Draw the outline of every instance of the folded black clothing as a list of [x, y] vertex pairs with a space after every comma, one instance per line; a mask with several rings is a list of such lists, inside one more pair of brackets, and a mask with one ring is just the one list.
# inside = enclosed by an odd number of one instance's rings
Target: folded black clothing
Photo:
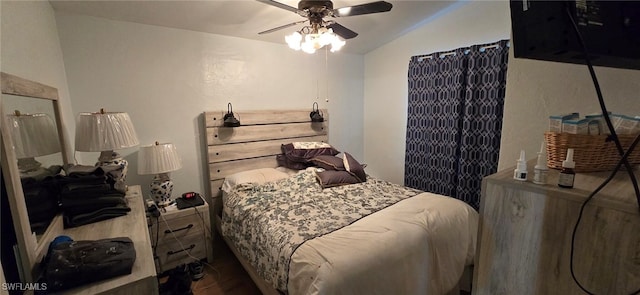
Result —
[[27, 206], [27, 212], [29, 219], [31, 223], [35, 222], [46, 221], [53, 219], [61, 210], [59, 208], [56, 203], [39, 203], [41, 204]]
[[78, 199], [90, 199], [92, 198], [118, 196], [123, 197], [126, 195], [124, 192], [111, 188], [110, 184], [90, 185], [81, 185], [76, 184], [64, 186], [60, 195], [61, 200]]
[[123, 168], [117, 165], [96, 166], [82, 165], [74, 165], [67, 168], [67, 174], [71, 176], [76, 175], [104, 175], [109, 173], [112, 171], [122, 170]]
[[56, 195], [56, 196], [60, 194], [60, 189], [59, 185], [56, 180], [52, 178], [50, 179], [45, 179], [45, 180], [23, 183], [22, 187], [25, 194], [30, 190], [35, 191], [41, 190], [43, 189], [48, 191], [52, 195]]
[[31, 187], [23, 187], [23, 192], [27, 205], [32, 204], [37, 204], [41, 202], [47, 202], [52, 201], [57, 202], [58, 197], [59, 193], [54, 189], [49, 188], [51, 187], [41, 186], [35, 186]]
[[27, 212], [29, 219], [30, 223], [49, 221], [53, 219], [60, 211], [60, 209], [56, 207], [51, 208], [51, 205], [47, 204], [43, 204], [38, 206], [33, 206], [27, 207]]
[[58, 182], [62, 186], [73, 183], [86, 184], [104, 184], [108, 183], [108, 178], [104, 175], [71, 175], [58, 178]]
[[101, 197], [103, 198], [89, 199], [75, 199], [68, 202], [62, 202], [62, 211], [66, 214], [71, 215], [75, 215], [88, 213], [105, 208], [121, 206], [127, 206], [126, 199], [121, 197]]
[[113, 198], [115, 197], [120, 198], [124, 198], [126, 197], [121, 194], [116, 192], [114, 193], [90, 194], [83, 194], [81, 193], [69, 195], [64, 195], [60, 197], [60, 204], [64, 203], [71, 204], [76, 200], [83, 201], [89, 201], [102, 198]]
[[72, 215], [64, 214], [64, 219], [65, 227], [74, 227], [95, 222], [112, 218], [126, 215], [131, 210], [127, 205], [122, 206], [107, 207], [102, 208], [92, 212], [81, 214], [76, 215]]
[[115, 205], [122, 204], [126, 204], [126, 197], [119, 195], [114, 194], [110, 195], [105, 195], [93, 198], [78, 198], [62, 199], [60, 203], [62, 208], [81, 207], [89, 205], [109, 205], [111, 204]]
[[97, 222], [109, 219], [127, 215], [127, 212], [105, 212], [105, 213], [90, 215], [84, 215], [73, 217], [69, 217], [65, 216], [64, 220], [65, 224], [65, 228], [69, 228], [76, 227]]
[[27, 205], [27, 211], [30, 221], [33, 222], [45, 220], [49, 220], [62, 210], [58, 207], [56, 203], [41, 203], [36, 205]]
[[[70, 216], [74, 216], [86, 214], [90, 214], [102, 210], [110, 209], [115, 210], [122, 210], [127, 212], [131, 210], [126, 202], [119, 202], [109, 201], [102, 204], [97, 204], [94, 206], [87, 204], [79, 206], [69, 206], [63, 208], [63, 214]], [[78, 212], [82, 212], [79, 214], [72, 214], [73, 211]], [[87, 210], [93, 207], [95, 208], [92, 210]]]
[[126, 186], [122, 178], [123, 167], [119, 165], [91, 166], [78, 165], [67, 167], [66, 171], [69, 176], [64, 179], [65, 183], [99, 184], [104, 183], [111, 185], [112, 189], [125, 193], [126, 193]]
[[69, 176], [76, 175], [91, 175], [104, 174], [102, 169], [98, 170], [99, 166], [79, 165], [72, 165], [68, 167], [66, 167], [66, 171]]
[[30, 222], [50, 221], [60, 210], [58, 203], [58, 195], [54, 192], [46, 188], [40, 187], [32, 187], [23, 189], [25, 201], [25, 203]]
[[53, 165], [47, 168], [40, 168], [36, 170], [27, 172], [21, 173], [21, 181], [23, 185], [27, 185], [40, 182], [46, 180], [51, 180], [55, 177], [59, 175], [62, 170], [62, 166], [58, 165]]
[[61, 195], [74, 193], [80, 191], [84, 193], [101, 193], [108, 192], [112, 190], [111, 185], [107, 184], [108, 183], [92, 184], [71, 183], [66, 185], [62, 188]]
[[122, 174], [123, 166], [117, 165], [90, 166], [82, 165], [76, 165], [68, 168], [67, 172], [69, 176], [79, 177], [85, 175], [96, 175], [100, 176], [104, 175], [112, 179], [116, 179], [120, 178], [121, 174]]

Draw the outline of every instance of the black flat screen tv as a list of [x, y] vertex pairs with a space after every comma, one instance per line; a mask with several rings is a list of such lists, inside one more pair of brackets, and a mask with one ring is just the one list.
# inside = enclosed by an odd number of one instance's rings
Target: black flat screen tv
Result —
[[548, 1], [511, 0], [510, 6], [512, 25], [512, 39], [515, 57], [568, 63], [585, 64], [585, 58], [582, 48], [576, 35], [569, 14], [573, 17], [587, 47], [592, 64], [598, 66], [640, 70], [640, 1], [582, 1], [578, 0]]

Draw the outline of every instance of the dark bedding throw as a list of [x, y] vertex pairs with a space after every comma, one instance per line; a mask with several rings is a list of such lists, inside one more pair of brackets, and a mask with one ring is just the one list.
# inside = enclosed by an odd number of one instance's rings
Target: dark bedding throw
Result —
[[403, 200], [421, 193], [421, 191], [394, 184], [369, 177], [366, 182], [324, 189], [317, 183], [315, 172], [309, 169], [291, 177], [262, 185], [250, 183], [238, 185], [226, 196], [222, 221], [222, 231], [236, 246], [239, 251], [254, 267], [260, 276], [280, 290], [287, 291], [289, 264], [293, 252], [304, 242], [342, 228], [366, 216]]

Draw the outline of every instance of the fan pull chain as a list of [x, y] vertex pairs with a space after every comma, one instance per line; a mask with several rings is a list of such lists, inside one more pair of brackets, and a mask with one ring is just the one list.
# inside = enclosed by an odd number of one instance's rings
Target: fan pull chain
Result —
[[[320, 80], [319, 82], [320, 76], [319, 78], [319, 73], [316, 73], [316, 97], [315, 101], [317, 101], [320, 99], [319, 90], [320, 92], [319, 88]], [[316, 67], [316, 69], [319, 65], [317, 64], [319, 63], [318, 59], [315, 59]]]
[[326, 45], [325, 47], [325, 67], [326, 85], [326, 95], [325, 102], [329, 103], [329, 82], [328, 63], [328, 49]]

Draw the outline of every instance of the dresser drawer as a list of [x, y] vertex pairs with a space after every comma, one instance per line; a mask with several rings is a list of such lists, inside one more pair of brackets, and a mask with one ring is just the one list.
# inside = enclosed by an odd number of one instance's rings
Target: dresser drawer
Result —
[[168, 240], [164, 243], [159, 243], [156, 252], [158, 259], [159, 272], [164, 272], [173, 268], [180, 264], [189, 263], [194, 261], [194, 257], [199, 260], [207, 258], [205, 238], [202, 232], [180, 238], [180, 244], [175, 239]]
[[212, 244], [210, 227], [209, 222], [209, 212], [208, 203], [199, 206], [180, 210], [176, 209], [168, 210], [164, 212], [158, 217], [149, 216], [149, 233], [152, 245], [155, 245], [155, 260], [157, 273], [163, 273], [176, 267], [181, 264], [187, 264], [197, 260], [206, 259], [210, 261], [213, 259], [212, 254]]
[[167, 242], [175, 241], [174, 237], [181, 240], [188, 235], [198, 234], [202, 235], [204, 228], [202, 219], [196, 214], [192, 214], [185, 216], [176, 218], [166, 219], [169, 226], [165, 223], [162, 217], [158, 218], [159, 228], [156, 228], [157, 224], [155, 218], [153, 221], [153, 226], [149, 229], [153, 244], [156, 240], [156, 234], [158, 234], [158, 238], [157, 240], [159, 245], [163, 244]]

